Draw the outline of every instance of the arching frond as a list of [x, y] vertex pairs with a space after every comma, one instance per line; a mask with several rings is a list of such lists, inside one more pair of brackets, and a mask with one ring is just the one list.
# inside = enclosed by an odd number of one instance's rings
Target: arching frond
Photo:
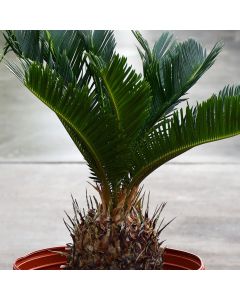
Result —
[[153, 97], [151, 113], [148, 121], [146, 125], [146, 131], [164, 116], [171, 112], [175, 106], [181, 102], [183, 97], [186, 93], [197, 81], [213, 64], [222, 47], [221, 43], [216, 44], [208, 55], [201, 45], [194, 40], [190, 39], [182, 43], [176, 43], [170, 34], [164, 33], [155, 44], [152, 50], [139, 32], [135, 32], [135, 35], [143, 48], [143, 51], [140, 50], [140, 54], [143, 62], [143, 69], [145, 78], [150, 84], [152, 91]]
[[51, 68], [56, 70], [66, 82], [79, 83], [80, 85], [89, 83], [93, 77], [89, 69], [86, 67], [85, 52], [90, 51], [105, 61], [109, 61], [112, 57], [114, 53], [116, 44], [113, 31], [103, 30], [98, 30], [94, 31], [88, 30], [83, 31], [77, 30], [8, 30], [4, 35], [7, 42], [5, 48], [5, 54], [11, 50], [20, 58], [26, 61], [34, 61], [47, 64]]
[[127, 65], [127, 58], [116, 55], [114, 57], [110, 64], [104, 64], [98, 57], [91, 55], [90, 58], [95, 67], [95, 70], [101, 80], [101, 84], [113, 113], [120, 126], [120, 130], [123, 130], [126, 140], [133, 140], [143, 126], [149, 112], [148, 110], [151, 99], [151, 95], [149, 86], [146, 82], [142, 80], [141, 75], [138, 75], [132, 68]]
[[43, 39], [41, 38], [44, 33], [43, 31], [35, 30], [8, 30], [4, 33], [5, 41], [6, 39], [6, 44], [4, 50], [5, 55], [7, 52], [12, 51], [20, 58], [26, 58], [33, 61], [43, 62], [43, 57], [45, 53], [44, 44]]
[[145, 135], [136, 147], [136, 152], [132, 184], [137, 185], [148, 175], [164, 163], [194, 147], [202, 144], [219, 140], [234, 136], [240, 134], [240, 87], [233, 88], [225, 88], [218, 96], [214, 95], [208, 100], [203, 102], [192, 108], [187, 106], [186, 110], [182, 109], [173, 113], [173, 117], [167, 118], [152, 128], [150, 132]]
[[123, 177], [126, 171], [123, 167], [123, 160], [121, 155], [125, 153], [122, 149], [122, 141], [117, 129], [115, 119], [102, 111], [96, 99], [95, 94], [90, 92], [88, 87], [84, 86], [80, 89], [72, 84], [64, 85], [63, 81], [55, 71], [51, 70], [46, 66], [44, 67], [36, 63], [33, 63], [25, 69], [25, 75], [24, 82], [27, 88], [52, 110], [53, 110], [62, 122], [80, 151], [81, 151], [89, 166], [92, 172], [93, 179], [98, 182], [110, 191], [115, 184]]

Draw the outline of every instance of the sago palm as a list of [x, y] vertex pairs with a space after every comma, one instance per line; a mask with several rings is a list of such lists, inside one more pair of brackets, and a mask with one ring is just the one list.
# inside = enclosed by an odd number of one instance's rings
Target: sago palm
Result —
[[137, 74], [132, 67], [128, 65], [127, 58], [116, 53], [116, 44], [113, 31], [6, 31], [4, 36], [6, 41], [5, 52], [12, 51], [19, 57], [20, 64], [6, 63], [13, 72], [31, 92], [52, 110], [60, 120], [88, 164], [91, 174], [92, 184], [100, 195], [99, 199], [88, 197], [88, 211], [83, 213], [74, 200], [74, 217], [69, 219], [67, 226], [70, 231], [73, 241], [68, 247], [66, 269], [160, 269], [162, 265], [162, 244], [159, 239], [160, 233], [167, 224], [157, 223], [164, 204], [160, 205], [151, 218], [147, 210], [143, 212], [143, 195], [140, 184], [146, 177], [163, 164], [177, 156], [198, 145], [230, 137], [240, 133], [240, 87], [226, 87], [221, 91], [193, 107], [188, 105], [180, 109], [176, 106], [186, 98], [186, 93], [213, 64], [222, 47], [221, 43], [216, 44], [209, 54], [193, 38], [183, 42], [177, 42], [170, 33], [163, 33], [152, 48], [138, 31], [132, 32], [139, 44], [138, 50], [143, 64], [143, 75]]

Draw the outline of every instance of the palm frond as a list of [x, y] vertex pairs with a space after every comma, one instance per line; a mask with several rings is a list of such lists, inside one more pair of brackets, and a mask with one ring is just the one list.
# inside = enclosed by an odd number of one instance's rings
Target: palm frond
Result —
[[116, 44], [113, 31], [105, 30], [99, 30], [93, 31], [89, 30], [81, 31], [77, 30], [73, 31], [66, 30], [68, 31], [49, 31], [51, 41], [52, 41], [55, 63], [54, 67], [58, 72], [64, 78], [69, 82], [75, 81], [77, 85], [87, 84], [91, 89], [95, 89], [97, 93], [98, 101], [103, 103], [102, 101], [102, 89], [99, 78], [94, 72], [91, 65], [87, 60], [86, 53], [91, 52], [105, 62], [110, 62], [115, 51]]
[[217, 43], [208, 55], [201, 45], [194, 40], [190, 39], [182, 43], [178, 43], [172, 39], [172, 35], [167, 33], [163, 33], [159, 40], [155, 44], [152, 50], [139, 32], [134, 32], [135, 36], [143, 48], [143, 53], [140, 49], [140, 53], [143, 63], [143, 69], [145, 78], [150, 84], [152, 90], [153, 98], [151, 112], [148, 122], [146, 124], [146, 131], [155, 124], [165, 115], [169, 113], [183, 100], [182, 98], [186, 93], [197, 81], [213, 64], [222, 47], [222, 43]]
[[187, 106], [184, 114], [184, 109], [174, 112], [172, 118], [166, 118], [153, 127], [151, 131], [145, 135], [136, 147], [136, 159], [133, 168], [133, 178], [132, 185], [138, 185], [143, 179], [160, 166], [166, 162], [194, 147], [203, 144], [231, 137], [240, 133], [240, 87], [229, 87], [222, 90], [218, 96], [214, 95], [209, 99], [199, 104], [195, 107], [191, 107]]
[[126, 171], [123, 167], [124, 161], [122, 158], [122, 153], [125, 154], [122, 150], [123, 144], [116, 123], [115, 119], [108, 114], [104, 113], [96, 100], [96, 96], [94, 92], [89, 91], [88, 87], [84, 86], [80, 89], [72, 84], [64, 85], [64, 82], [55, 71], [50, 69], [46, 66], [44, 67], [33, 62], [25, 71], [25, 75], [24, 82], [27, 88], [52, 110], [55, 112], [65, 127], [78, 148], [82, 153], [88, 164], [92, 172], [92, 176], [95, 181], [101, 183], [106, 188], [112, 189], [121, 178], [123, 178]]
[[115, 52], [116, 43], [114, 35], [114, 32], [110, 30], [97, 30], [93, 31], [81, 31], [82, 34], [84, 38], [85, 46], [87, 52], [90, 52], [99, 57], [104, 61], [107, 62], [111, 60]]
[[[15, 52], [24, 63], [25, 73], [23, 77], [18, 67], [9, 66], [18, 77], [22, 76], [25, 84], [35, 95], [55, 112], [90, 166], [92, 177], [95, 181], [103, 181], [112, 188], [127, 182], [129, 178], [130, 155], [129, 144], [141, 127], [146, 116], [150, 95], [149, 86], [127, 65], [126, 58], [121, 58], [114, 54], [115, 41], [112, 32], [104, 31], [93, 32], [89, 31], [46, 31], [41, 34], [45, 38], [44, 42], [48, 45], [44, 49], [48, 49], [48, 57], [45, 50], [44, 65], [40, 60], [32, 61], [31, 51], [27, 52], [22, 51], [21, 40], [14, 35], [15, 39], [11, 47], [19, 47], [20, 53]], [[100, 61], [106, 66], [96, 72], [93, 66], [93, 61], [86, 60], [90, 57], [95, 57], [95, 62]], [[118, 109], [114, 112], [108, 105], [109, 101], [115, 104]], [[83, 89], [87, 92], [80, 97], [76, 92]], [[85, 102], [90, 104], [83, 109], [83, 100], [86, 96]], [[117, 111], [119, 118], [114, 117]], [[89, 94], [95, 95], [90, 99]], [[85, 56], [90, 51], [91, 55]], [[9, 32], [8, 36], [13, 33]], [[111, 59], [106, 61], [103, 59]]]
[[227, 97], [236, 96], [240, 95], [240, 85], [236, 86], [232, 86], [228, 85], [225, 87], [220, 91], [219, 90], [218, 97], [224, 98]]
[[96, 72], [101, 80], [101, 85], [109, 102], [109, 105], [121, 129], [125, 135], [126, 140], [133, 140], [143, 126], [148, 113], [149, 104], [151, 100], [150, 88], [146, 81], [142, 80], [140, 75], [137, 74], [132, 68], [127, 65], [127, 58], [115, 55], [110, 63], [106, 64], [96, 56], [90, 55], [91, 62], [94, 64]]
[[83, 31], [77, 30], [13, 30], [9, 30], [4, 34], [6, 42], [5, 55], [8, 51], [12, 50], [18, 57], [27, 61], [36, 61], [41, 63], [45, 62], [51, 68], [56, 70], [66, 82], [75, 82], [80, 84], [85, 84], [90, 82], [92, 77], [86, 66], [85, 53], [86, 51], [90, 51], [105, 61], [109, 61], [112, 57], [114, 53], [116, 44], [113, 31], [103, 30], [90, 31], [90, 30]]
[[42, 32], [38, 30], [7, 30], [4, 34], [5, 39], [7, 43], [6, 44], [4, 50], [5, 54], [10, 51], [13, 51], [18, 57], [22, 58], [26, 58], [34, 61], [42, 62], [43, 60], [43, 48], [42, 50], [43, 45], [41, 39]]

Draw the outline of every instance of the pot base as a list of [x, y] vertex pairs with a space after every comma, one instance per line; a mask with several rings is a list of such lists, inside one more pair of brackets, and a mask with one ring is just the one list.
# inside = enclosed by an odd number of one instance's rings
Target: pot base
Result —
[[[61, 246], [59, 247], [54, 247], [36, 251], [18, 259], [16, 261], [13, 266], [13, 270], [60, 270], [60, 266], [66, 264], [66, 258], [59, 253], [53, 251], [61, 252], [65, 252], [65, 246]], [[166, 249], [163, 258], [164, 259], [163, 268], [165, 270], [205, 270], [202, 260], [197, 256], [193, 254], [183, 251], [167, 248]]]

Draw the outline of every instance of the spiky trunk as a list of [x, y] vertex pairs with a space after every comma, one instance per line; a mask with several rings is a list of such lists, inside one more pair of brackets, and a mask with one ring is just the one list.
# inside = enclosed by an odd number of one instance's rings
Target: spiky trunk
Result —
[[[101, 206], [103, 205], [96, 203], [95, 207], [90, 196], [88, 203], [88, 213], [81, 212], [76, 201], [73, 201], [74, 214], [74, 218], [69, 218], [71, 224], [66, 224], [70, 232], [73, 242], [67, 245], [67, 263], [64, 269], [91, 269], [95, 270], [100, 269], [162, 269], [162, 255], [164, 250], [162, 244], [159, 240], [159, 236], [162, 230], [161, 226], [157, 227], [157, 222], [161, 212], [165, 205], [161, 204], [150, 219], [147, 206], [145, 213], [142, 212], [142, 199], [139, 199], [127, 207], [126, 196], [124, 201], [118, 198], [118, 204], [112, 212], [108, 216]], [[133, 192], [132, 198], [139, 196], [139, 190]]]

